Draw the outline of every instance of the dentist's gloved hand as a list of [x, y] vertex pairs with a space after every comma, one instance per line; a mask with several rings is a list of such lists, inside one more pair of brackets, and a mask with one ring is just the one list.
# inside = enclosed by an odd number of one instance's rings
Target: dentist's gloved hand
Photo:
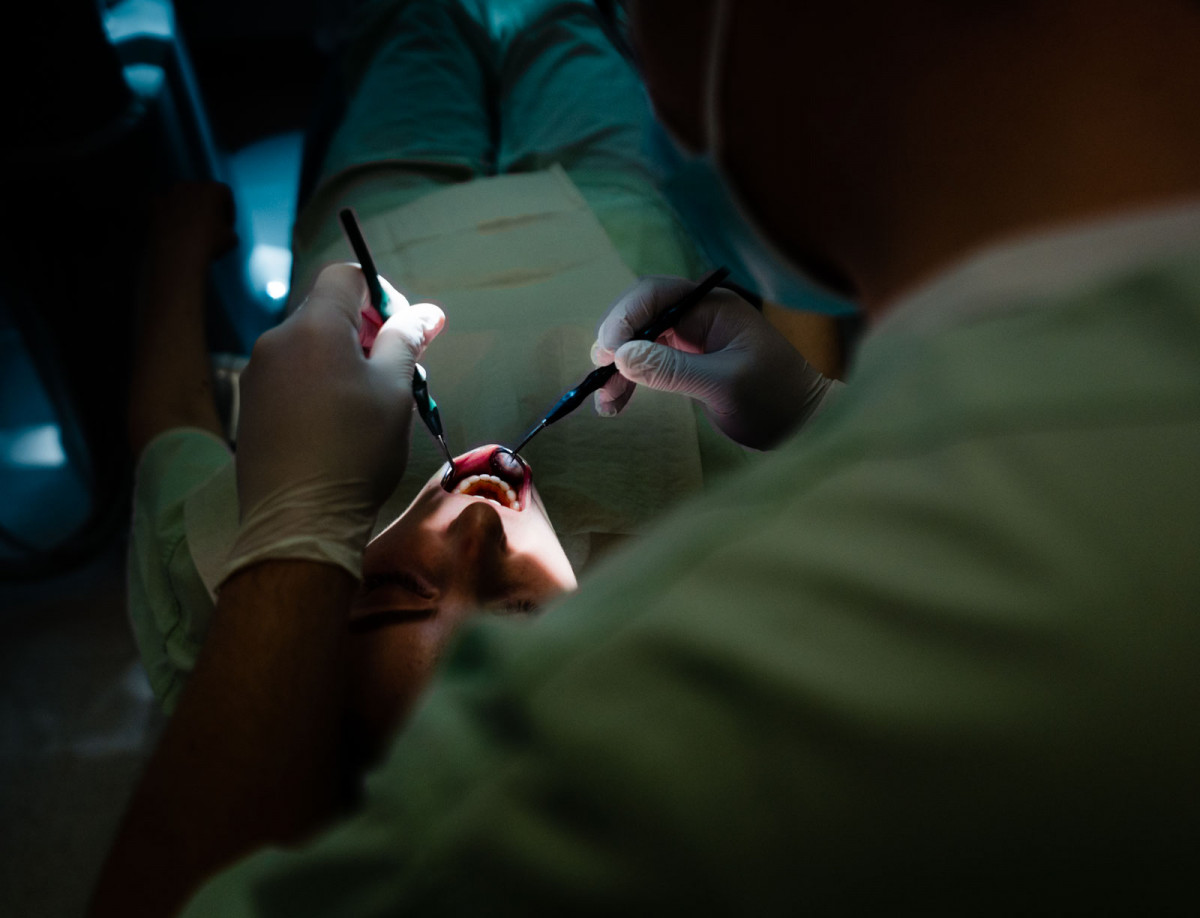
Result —
[[241, 525], [222, 578], [265, 559], [304, 559], [335, 563], [360, 578], [362, 554], [379, 508], [398, 484], [407, 463], [414, 406], [411, 385], [414, 363], [444, 325], [444, 314], [433, 304], [419, 304], [398, 311], [381, 327], [368, 359], [359, 344], [360, 311], [369, 298], [361, 268], [343, 263], [323, 270], [303, 306], [283, 323], [259, 337], [241, 380], [241, 415], [236, 466]]
[[679, 278], [655, 277], [643, 279], [619, 299], [602, 322], [590, 357], [596, 366], [615, 362], [619, 371], [595, 396], [596, 411], [608, 417], [624, 409], [638, 384], [661, 390], [685, 394], [701, 402], [710, 421], [729, 438], [749, 448], [768, 450], [815, 413], [834, 383], [809, 365], [794, 347], [751, 305], [729, 290], [717, 289], [685, 313], [679, 323], [655, 342], [631, 341], [637, 331], [697, 285]]

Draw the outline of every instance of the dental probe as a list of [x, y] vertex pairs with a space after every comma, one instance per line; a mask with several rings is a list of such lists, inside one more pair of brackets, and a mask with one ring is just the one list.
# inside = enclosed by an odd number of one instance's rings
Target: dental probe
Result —
[[[368, 287], [370, 304], [382, 323], [387, 317], [383, 310], [386, 297], [372, 257], [352, 209], [346, 208], [339, 212], [340, 221], [363, 271]], [[426, 370], [419, 364], [415, 364], [412, 379], [412, 390], [418, 413], [429, 430], [438, 443], [449, 464], [453, 467], [453, 459], [445, 439], [439, 410], [436, 402], [429, 394]]]
[[[645, 327], [632, 336], [631, 340], [653, 341], [676, 324], [686, 311], [699, 302], [727, 278], [730, 272], [728, 268], [720, 267], [705, 276], [692, 291], [686, 294], [662, 312]], [[541, 430], [563, 418], [579, 407], [588, 396], [603, 386], [618, 371], [614, 362], [594, 370], [575, 387], [567, 392], [531, 430], [512, 452], [517, 454]]]

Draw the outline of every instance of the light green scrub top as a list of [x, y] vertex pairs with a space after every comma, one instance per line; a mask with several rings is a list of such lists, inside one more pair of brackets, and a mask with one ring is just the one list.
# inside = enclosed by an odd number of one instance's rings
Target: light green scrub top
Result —
[[[127, 600], [130, 620], [138, 650], [152, 690], [168, 714], [173, 712], [211, 625], [214, 604], [193, 559], [186, 526], [186, 507], [189, 495], [233, 461], [228, 444], [209, 432], [184, 427], [163, 434], [151, 441], [144, 450], [137, 466], [129, 549], [126, 561]], [[236, 494], [231, 486], [232, 516], [236, 522]]]
[[531, 624], [482, 619], [468, 626], [422, 707], [369, 782], [361, 813], [299, 851], [264, 850], [212, 880], [192, 901], [187, 916], [700, 913], [1118, 911], [1149, 906], [1194, 874], [1200, 807], [1200, 473], [1200, 218], [1192, 211], [1186, 245], [1107, 269], [1088, 260], [1105, 247], [1039, 241], [957, 271], [891, 314], [865, 341], [848, 388], [810, 427], [718, 490], [690, 502]]

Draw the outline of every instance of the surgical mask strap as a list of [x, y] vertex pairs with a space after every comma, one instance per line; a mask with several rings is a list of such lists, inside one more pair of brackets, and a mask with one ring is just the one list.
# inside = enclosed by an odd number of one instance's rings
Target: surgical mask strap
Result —
[[[755, 254], [739, 253], [744, 266], [753, 275], [764, 293], [778, 288], [780, 279], [794, 291], [806, 291], [812, 302], [823, 301], [823, 306], [833, 311], [844, 311], [854, 307], [845, 294], [815, 280], [810, 273], [799, 266], [766, 232], [725, 168], [723, 144], [724, 134], [722, 97], [731, 48], [730, 36], [735, 0], [716, 0], [704, 84], [703, 113], [706, 151], [700, 157], [706, 161], [730, 205], [754, 243]], [[766, 262], [776, 276], [764, 278], [754, 265]]]
[[732, 0], [716, 0], [716, 8], [711, 31], [705, 83], [704, 112], [707, 151], [714, 163], [719, 165], [722, 161], [721, 139], [722, 135], [720, 95], [725, 74], [728, 44], [726, 40], [732, 20]]

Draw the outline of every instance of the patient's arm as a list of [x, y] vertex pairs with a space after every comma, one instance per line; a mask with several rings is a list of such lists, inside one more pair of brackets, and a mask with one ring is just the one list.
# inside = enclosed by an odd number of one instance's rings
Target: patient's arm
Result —
[[224, 435], [213, 395], [212, 377], [204, 330], [204, 313], [207, 270], [212, 260], [234, 244], [232, 197], [227, 187], [214, 183], [175, 185], [156, 203], [152, 217], [147, 251], [137, 298], [134, 361], [130, 392], [128, 427], [130, 445], [135, 456], [157, 435], [175, 427], [196, 427]]

